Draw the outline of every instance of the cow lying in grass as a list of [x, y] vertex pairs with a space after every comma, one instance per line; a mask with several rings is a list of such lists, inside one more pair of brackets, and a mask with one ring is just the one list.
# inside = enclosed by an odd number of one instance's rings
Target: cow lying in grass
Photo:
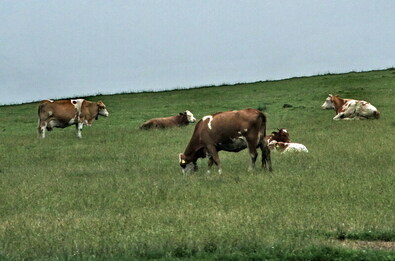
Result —
[[301, 152], [308, 152], [307, 148], [303, 144], [290, 142], [278, 142], [274, 140], [273, 141], [268, 144], [270, 145], [268, 145], [271, 150], [275, 150], [283, 153], [288, 152], [294, 151]]
[[154, 118], [147, 121], [140, 126], [140, 129], [160, 129], [174, 127], [178, 127], [185, 126], [196, 121], [196, 120], [193, 115], [190, 111], [186, 110], [187, 111], [182, 112], [175, 116], [159, 118]]
[[277, 133], [275, 131], [269, 136], [265, 137], [268, 143], [268, 146], [270, 150], [274, 150], [282, 152], [298, 151], [303, 152], [308, 152], [307, 148], [302, 144], [298, 143], [291, 142], [290, 138], [289, 137], [289, 132], [284, 128], [280, 128]]
[[336, 120], [345, 119], [379, 119], [380, 113], [373, 105], [368, 102], [360, 100], [350, 99], [343, 99], [337, 96], [330, 94], [329, 95], [321, 107], [323, 109], [334, 109], [336, 112], [336, 116], [332, 119]]

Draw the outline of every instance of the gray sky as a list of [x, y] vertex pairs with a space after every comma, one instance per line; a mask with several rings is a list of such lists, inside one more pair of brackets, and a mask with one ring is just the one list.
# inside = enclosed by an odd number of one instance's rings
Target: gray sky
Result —
[[395, 66], [395, 0], [328, 1], [298, 0], [243, 1], [223, 0], [178, 0], [104, 1], [98, 0], [30, 1], [0, 0], [0, 104], [7, 104], [101, 93], [108, 94], [123, 92], [185, 88], [205, 85], [279, 79], [297, 76], [388, 68]]

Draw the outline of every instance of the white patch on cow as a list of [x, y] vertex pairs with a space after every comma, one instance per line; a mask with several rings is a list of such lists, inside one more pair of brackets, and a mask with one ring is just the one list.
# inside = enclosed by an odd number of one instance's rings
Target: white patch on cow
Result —
[[48, 111], [48, 116], [52, 116], [53, 114], [53, 112], [52, 111]]
[[70, 100], [70, 101], [76, 109], [78, 114], [78, 116], [81, 112], [82, 102], [83, 104], [84, 99], [74, 99]]
[[287, 143], [288, 146], [287, 147], [284, 151], [285, 152], [293, 151], [302, 152], [308, 152], [308, 151], [305, 145], [298, 143]]
[[205, 116], [201, 119], [204, 121], [208, 119], [209, 119], [208, 126], [209, 129], [212, 129], [212, 127], [211, 123], [213, 119], [213, 116], [211, 115], [207, 115], [209, 116]]
[[331, 96], [333, 95], [329, 95], [326, 99], [322, 106], [320, 107], [323, 109], [335, 109], [334, 103], [332, 101]]
[[248, 130], [249, 129], [244, 129], [244, 132], [247, 132]]
[[109, 112], [104, 108], [105, 109], [100, 109], [99, 112], [100, 115], [107, 117], [109, 116]]
[[285, 129], [282, 129], [282, 132], [287, 133], [289, 132]]
[[189, 110], [186, 110], [185, 112], [187, 116], [188, 121], [191, 123], [195, 122], [196, 120], [196, 119], [193, 115]]
[[373, 116], [376, 113], [374, 112], [378, 112], [377, 108], [371, 104], [365, 101], [358, 101], [356, 105], [356, 111], [358, 115], [356, 116], [360, 116], [368, 118]]
[[55, 120], [51, 120], [48, 122], [48, 126], [51, 128], [53, 128], [57, 126], [58, 124], [59, 123]]
[[78, 138], [82, 138], [81, 132], [83, 127], [83, 123], [80, 123], [79, 121], [77, 128], [77, 136]]

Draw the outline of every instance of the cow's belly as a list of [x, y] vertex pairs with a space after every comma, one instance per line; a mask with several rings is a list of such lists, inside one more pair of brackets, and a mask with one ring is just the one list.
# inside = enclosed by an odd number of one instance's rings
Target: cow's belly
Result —
[[52, 129], [56, 127], [57, 128], [64, 128], [69, 126], [73, 124], [75, 124], [76, 123], [72, 120], [68, 121], [69, 122], [53, 119], [49, 121], [47, 127], [48, 130]]
[[232, 152], [237, 152], [247, 148], [247, 143], [245, 138], [244, 137], [241, 137], [237, 138], [231, 139], [225, 142], [219, 143], [216, 145], [217, 149], [218, 150], [222, 150]]

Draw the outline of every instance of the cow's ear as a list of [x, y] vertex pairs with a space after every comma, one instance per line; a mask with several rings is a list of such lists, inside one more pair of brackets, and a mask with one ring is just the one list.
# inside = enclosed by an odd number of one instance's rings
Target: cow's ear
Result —
[[181, 112], [180, 111], [179, 115], [183, 115], [185, 113]]
[[332, 94], [328, 94], [329, 98], [330, 97], [334, 96]]

